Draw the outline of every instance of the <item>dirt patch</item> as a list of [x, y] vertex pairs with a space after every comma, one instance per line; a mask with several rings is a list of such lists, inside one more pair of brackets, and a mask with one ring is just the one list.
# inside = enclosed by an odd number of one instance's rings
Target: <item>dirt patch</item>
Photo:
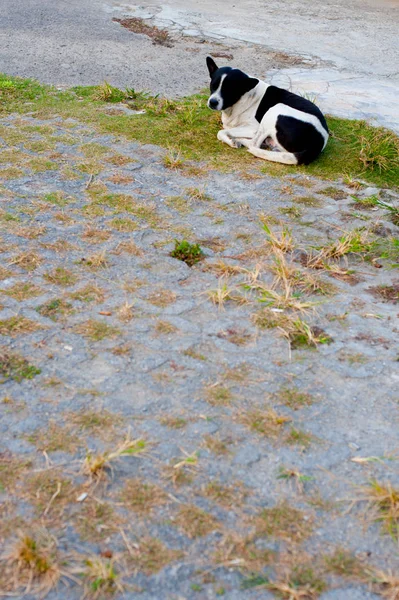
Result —
[[375, 286], [368, 288], [371, 293], [376, 297], [386, 302], [391, 302], [395, 304], [399, 303], [399, 282], [389, 285], [383, 285]]
[[161, 29], [155, 26], [151, 26], [145, 23], [143, 19], [139, 18], [125, 18], [123, 19], [113, 18], [113, 21], [118, 22], [122, 26], [134, 33], [145, 35], [151, 39], [154, 45], [159, 45], [171, 48], [174, 45], [173, 40], [170, 35], [165, 29]]

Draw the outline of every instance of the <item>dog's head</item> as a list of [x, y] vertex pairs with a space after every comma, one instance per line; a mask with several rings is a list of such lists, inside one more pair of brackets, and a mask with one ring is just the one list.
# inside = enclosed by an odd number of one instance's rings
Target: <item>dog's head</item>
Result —
[[258, 79], [250, 77], [240, 70], [229, 67], [218, 67], [212, 58], [208, 56], [206, 60], [209, 72], [211, 78], [210, 89], [211, 94], [208, 100], [208, 107], [214, 110], [224, 110], [231, 107], [239, 101], [241, 97], [255, 87], [259, 83]]

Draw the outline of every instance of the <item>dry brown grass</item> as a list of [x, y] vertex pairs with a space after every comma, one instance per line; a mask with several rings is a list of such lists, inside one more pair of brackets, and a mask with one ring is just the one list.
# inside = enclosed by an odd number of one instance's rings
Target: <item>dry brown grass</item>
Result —
[[220, 528], [220, 524], [213, 516], [192, 504], [186, 504], [181, 506], [175, 520], [178, 527], [191, 539], [204, 536]]
[[368, 486], [360, 489], [360, 494], [361, 500], [366, 501], [368, 508], [368, 513], [372, 520], [382, 523], [382, 530], [396, 540], [399, 540], [399, 489], [393, 488], [390, 482], [383, 484], [373, 479]]
[[105, 300], [105, 293], [103, 289], [99, 287], [95, 284], [89, 284], [70, 294], [70, 298], [83, 302], [88, 303], [92, 302], [101, 303]]
[[14, 265], [19, 267], [26, 271], [30, 271], [34, 270], [42, 263], [44, 259], [38, 254], [32, 251], [28, 251], [20, 254], [15, 257], [10, 261], [9, 266]]
[[50, 421], [48, 425], [43, 429], [39, 429], [28, 435], [27, 439], [36, 446], [38, 450], [49, 452], [61, 451], [71, 453], [75, 452], [77, 448], [83, 446], [83, 444], [77, 436], [71, 432], [69, 427], [64, 427], [53, 421]]
[[242, 537], [235, 533], [228, 533], [220, 542], [212, 558], [216, 564], [229, 568], [237, 568], [251, 573], [258, 572], [262, 572], [265, 567], [273, 564], [275, 556], [274, 551], [263, 548], [259, 548], [251, 537]]
[[0, 567], [0, 579], [4, 587], [0, 592], [6, 596], [14, 596], [30, 594], [43, 598], [55, 587], [63, 576], [68, 576], [58, 549], [56, 538], [44, 529], [37, 529], [32, 532], [19, 532], [18, 537], [5, 551], [1, 558]]
[[39, 329], [43, 329], [43, 326], [33, 321], [22, 316], [16, 316], [0, 321], [0, 335], [15, 337], [26, 334], [31, 333]]
[[130, 570], [137, 571], [141, 571], [148, 576], [157, 573], [172, 562], [182, 558], [183, 554], [181, 551], [171, 549], [166, 546], [158, 539], [147, 536], [142, 537], [135, 543], [131, 545], [124, 535], [125, 542], [131, 559], [128, 564]]
[[206, 435], [204, 438], [204, 446], [212, 453], [220, 456], [225, 455], [229, 453], [228, 443], [224, 441], [217, 436]]
[[171, 480], [174, 486], [179, 486], [191, 483], [198, 470], [198, 453], [194, 452], [191, 454], [184, 452], [184, 456], [179, 458], [173, 459], [170, 464], [164, 469], [164, 475], [166, 478]]
[[74, 331], [95, 342], [102, 341], [103, 339], [110, 338], [112, 339], [119, 336], [121, 333], [119, 329], [113, 326], [109, 325], [103, 321], [98, 321], [93, 319], [89, 319], [89, 320], [75, 327]]
[[165, 289], [157, 289], [150, 293], [150, 294], [147, 298], [148, 302], [158, 307], [163, 308], [175, 302], [177, 298], [177, 296], [173, 291]]
[[50, 272], [43, 275], [44, 279], [50, 283], [60, 286], [65, 287], [71, 286], [75, 284], [78, 279], [76, 275], [70, 271], [62, 267], [57, 267]]
[[79, 574], [83, 580], [85, 589], [83, 598], [88, 598], [92, 600], [98, 600], [109, 597], [117, 593], [124, 594], [125, 587], [120, 569], [118, 567], [117, 557], [114, 556], [110, 558], [94, 555], [85, 559], [85, 565]]
[[132, 309], [133, 305], [134, 304], [127, 302], [129, 301], [125, 301], [125, 303], [118, 309], [117, 314], [119, 320], [123, 323], [127, 323], [131, 321], [134, 317], [134, 313]]
[[20, 302], [21, 302], [30, 298], [38, 296], [43, 293], [43, 290], [39, 287], [35, 285], [28, 282], [19, 282], [8, 288], [1, 291], [2, 293], [15, 299]]
[[373, 570], [369, 572], [369, 580], [371, 580], [374, 589], [380, 596], [386, 600], [399, 600], [399, 576], [395, 574], [390, 571], [385, 572], [381, 570]]
[[137, 478], [127, 480], [122, 490], [121, 491], [120, 498], [124, 505], [138, 514], [142, 515], [146, 515], [152, 512], [155, 508], [164, 504], [167, 500], [167, 495], [159, 486], [149, 483], [144, 482]]
[[300, 543], [311, 535], [313, 527], [312, 519], [301, 511], [289, 505], [285, 500], [273, 507], [263, 509], [255, 518], [254, 522], [257, 535], [262, 536], [270, 536], [274, 538], [280, 538], [290, 542]]
[[120, 242], [112, 252], [112, 254], [116, 254], [118, 255], [124, 253], [122, 252], [126, 252], [126, 254], [130, 254], [133, 256], [144, 256], [144, 252], [133, 242], [131, 241], [127, 241], [129, 242]]
[[109, 239], [111, 235], [110, 231], [102, 229], [97, 229], [89, 225], [86, 228], [82, 236], [82, 239], [90, 243], [100, 243], [105, 241]]
[[207, 402], [213, 406], [230, 406], [234, 399], [234, 396], [228, 387], [219, 382], [217, 382], [211, 385], [210, 385], [205, 388], [205, 398]]
[[227, 508], [233, 509], [236, 508], [241, 508], [243, 502], [249, 494], [249, 490], [240, 482], [235, 482], [229, 485], [223, 485], [216, 481], [211, 481], [201, 489], [201, 494], [219, 504]]
[[275, 592], [278, 596], [284, 600], [317, 600], [320, 596], [327, 586], [325, 582], [314, 568], [313, 564], [300, 564], [300, 565], [284, 569], [280, 576], [269, 584], [267, 586], [268, 589]]

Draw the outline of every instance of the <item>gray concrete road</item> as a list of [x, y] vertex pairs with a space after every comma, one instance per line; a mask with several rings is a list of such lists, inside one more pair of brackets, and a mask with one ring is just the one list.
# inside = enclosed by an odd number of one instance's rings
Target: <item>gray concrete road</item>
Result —
[[[219, 0], [172, 0], [165, 4], [157, 0], [142, 0], [139, 5], [132, 2], [88, 0], [18, 0], [1, 0], [0, 70], [17, 75], [35, 77], [42, 81], [58, 84], [95, 84], [105, 79], [121, 87], [130, 86], [172, 96], [184, 95], [198, 90], [207, 83], [203, 57], [209, 52], [224, 51], [234, 56], [230, 62], [276, 82], [316, 94], [323, 109], [337, 114], [372, 119], [399, 131], [399, 36], [399, 1], [363, 0], [329, 0], [321, 5], [309, 5], [297, 0], [280, 1], [249, 0], [234, 4]], [[167, 26], [174, 34], [176, 42], [173, 48], [155, 47], [149, 39], [128, 31], [111, 19], [125, 15], [141, 16], [160, 26]]]

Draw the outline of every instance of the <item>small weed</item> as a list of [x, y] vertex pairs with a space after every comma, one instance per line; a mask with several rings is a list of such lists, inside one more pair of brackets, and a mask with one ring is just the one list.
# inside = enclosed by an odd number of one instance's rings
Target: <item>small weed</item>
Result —
[[283, 229], [280, 235], [274, 233], [270, 227], [264, 222], [263, 228], [267, 235], [267, 240], [269, 244], [273, 250], [278, 250], [284, 253], [292, 251], [294, 247], [291, 232], [287, 228], [283, 228]]
[[190, 504], [182, 505], [175, 520], [180, 529], [191, 539], [204, 536], [219, 528], [219, 523], [213, 516], [194, 505]]
[[198, 201], [205, 202], [212, 201], [212, 198], [208, 195], [207, 195], [205, 191], [198, 188], [192, 187], [188, 187], [185, 191], [189, 198], [193, 201]]
[[167, 416], [168, 417], [163, 417], [160, 421], [162, 425], [166, 426], [173, 429], [180, 429], [184, 428], [187, 424], [187, 420], [181, 417], [177, 417]]
[[362, 488], [362, 499], [366, 501], [373, 520], [382, 523], [383, 531], [395, 539], [399, 539], [399, 490], [392, 487], [391, 483], [382, 484], [375, 480], [372, 480], [367, 488]]
[[31, 593], [43, 598], [53, 589], [56, 588], [61, 577], [67, 575], [61, 565], [60, 558], [58, 553], [56, 539], [45, 529], [27, 533], [20, 533], [18, 538], [4, 555], [4, 571], [2, 579], [6, 584], [5, 595], [17, 596], [19, 591], [22, 595]]
[[293, 206], [289, 207], [283, 207], [278, 209], [281, 214], [286, 215], [296, 220], [300, 219], [303, 215], [303, 213], [301, 209], [297, 207]]
[[238, 418], [239, 422], [250, 428], [253, 431], [266, 436], [271, 439], [275, 440], [280, 436], [285, 424], [291, 421], [290, 418], [282, 415], [278, 415], [272, 408], [253, 408], [244, 413], [241, 413]]
[[98, 321], [93, 319], [89, 319], [89, 320], [75, 327], [75, 332], [82, 335], [87, 338], [95, 342], [97, 342], [107, 338], [114, 338], [120, 335], [121, 333], [119, 329], [113, 326], [109, 325], [103, 321]]
[[100, 556], [93, 556], [85, 560], [85, 569], [79, 574], [82, 576], [85, 586], [85, 591], [84, 598], [88, 597], [94, 600], [99, 600], [108, 596], [114, 595], [116, 593], [124, 593], [125, 588], [122, 582], [121, 577], [115, 566], [115, 558], [108, 559]]
[[165, 473], [167, 478], [171, 479], [174, 485], [185, 485], [191, 483], [195, 474], [196, 474], [198, 466], [198, 453], [196, 452], [190, 454], [185, 453], [184, 457], [177, 459], [173, 459], [167, 468]]
[[286, 324], [280, 328], [283, 336], [286, 337], [289, 342], [292, 349], [297, 349], [303, 347], [315, 347], [319, 344], [329, 344], [334, 340], [319, 327], [313, 327], [301, 319], [291, 319], [286, 322]]
[[287, 481], [294, 480], [295, 486], [299, 493], [303, 493], [305, 483], [313, 480], [314, 478], [310, 476], [306, 476], [296, 469], [292, 469], [280, 467], [279, 472], [278, 479], [282, 479]]
[[300, 204], [307, 207], [316, 208], [322, 206], [322, 200], [312, 196], [305, 196], [303, 197], [293, 197], [292, 200], [296, 203]]
[[54, 321], [56, 321], [60, 318], [72, 314], [73, 310], [72, 304], [67, 302], [62, 299], [54, 299], [36, 308], [37, 312], [43, 316], [49, 318]]
[[179, 241], [175, 239], [175, 246], [174, 250], [169, 255], [186, 263], [190, 267], [197, 263], [204, 257], [204, 253], [198, 244], [191, 244], [185, 240]]
[[178, 150], [170, 149], [163, 159], [163, 163], [164, 167], [170, 169], [175, 170], [182, 169], [184, 165], [184, 161], [182, 158], [182, 153]]
[[15, 380], [18, 384], [24, 379], [32, 379], [37, 375], [41, 373], [41, 370], [32, 365], [23, 357], [18, 354], [10, 352], [4, 347], [0, 349], [0, 374], [2, 383], [10, 379]]
[[95, 454], [87, 453], [86, 457], [83, 463], [82, 470], [84, 474], [89, 476], [91, 480], [99, 480], [105, 475], [106, 471], [112, 469], [112, 463], [120, 458], [124, 456], [130, 456], [140, 454], [146, 450], [146, 442], [142, 439], [131, 440], [129, 434], [125, 440], [116, 447], [114, 451], [109, 451], [99, 454]]
[[315, 439], [312, 435], [305, 432], [299, 429], [292, 428], [286, 436], [284, 442], [290, 445], [297, 445], [302, 447], [303, 449], [308, 448]]

